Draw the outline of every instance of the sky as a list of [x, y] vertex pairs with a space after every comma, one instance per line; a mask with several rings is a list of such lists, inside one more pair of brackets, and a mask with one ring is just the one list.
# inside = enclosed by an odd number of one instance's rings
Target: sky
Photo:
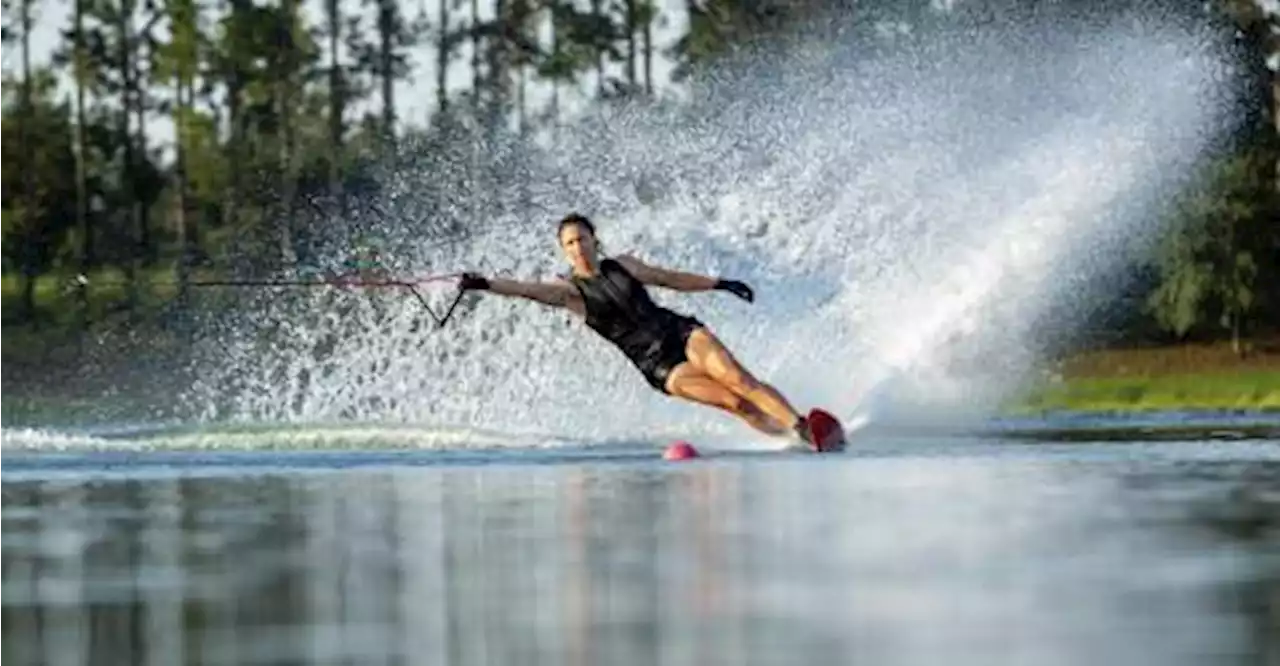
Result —
[[[436, 102], [435, 32], [411, 51], [412, 72], [407, 80], [398, 83], [395, 91], [397, 112], [402, 124], [425, 125], [433, 112]], [[73, 0], [35, 0], [32, 37], [32, 65], [38, 66], [49, 62], [55, 49], [61, 45], [60, 32], [70, 25]], [[687, 24], [686, 0], [655, 0], [661, 13], [655, 24], [653, 74], [655, 88], [666, 88], [675, 62], [663, 54], [679, 39]], [[583, 107], [595, 89], [595, 80], [588, 75], [578, 82], [577, 90], [561, 88], [561, 107], [566, 114]], [[456, 91], [468, 89], [471, 81], [470, 54], [468, 45], [456, 53], [449, 72], [449, 87]], [[425, 12], [434, 32], [439, 24], [439, 0], [402, 0], [401, 7], [406, 19], [411, 20]], [[532, 112], [543, 107], [549, 102], [550, 85], [529, 85], [527, 94]], [[19, 45], [15, 42], [4, 46], [3, 67], [6, 73], [17, 72], [21, 65]], [[172, 125], [161, 117], [149, 122], [155, 140], [165, 143], [172, 141]], [[323, 0], [304, 0], [303, 8], [310, 25], [317, 25], [323, 18]], [[345, 12], [372, 16], [373, 7], [363, 7], [361, 0], [340, 0]], [[469, 18], [469, 7], [451, 10], [451, 25], [456, 26]], [[481, 0], [481, 20], [492, 18], [494, 10], [494, 0]], [[380, 102], [375, 98], [358, 108], [357, 113], [378, 108]], [[611, 64], [607, 70], [617, 77], [623, 72], [623, 64]], [[549, 29], [544, 24], [541, 38], [546, 45], [550, 43]], [[63, 76], [65, 94], [71, 94], [70, 80]], [[576, 1], [585, 8], [585, 0]], [[372, 21], [366, 18], [365, 25], [371, 25]], [[163, 39], [163, 28], [158, 32]]]

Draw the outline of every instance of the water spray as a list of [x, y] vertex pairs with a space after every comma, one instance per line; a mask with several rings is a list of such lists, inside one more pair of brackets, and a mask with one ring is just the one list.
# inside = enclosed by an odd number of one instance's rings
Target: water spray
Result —
[[[735, 275], [757, 286], [755, 304], [654, 290], [655, 301], [704, 320], [754, 374], [778, 387], [801, 408], [819, 405], [849, 417], [875, 398], [917, 420], [942, 402], [981, 413], [1035, 361], [1047, 303], [1064, 295], [1084, 304], [1104, 274], [1125, 263], [1125, 244], [1153, 231], [1152, 203], [1167, 199], [1169, 183], [1189, 171], [1227, 124], [1228, 107], [1218, 102], [1226, 63], [1209, 39], [1151, 16], [1149, 21], [1051, 22], [1025, 34], [1019, 26], [916, 36], [914, 44], [866, 53], [857, 37], [804, 40], [802, 48], [719, 70], [721, 84], [698, 93], [689, 104], [603, 110], [580, 122], [563, 122], [554, 149], [527, 156], [472, 136], [474, 146], [414, 152], [379, 179], [384, 206], [368, 229], [395, 246], [401, 263], [518, 279], [547, 279], [559, 269], [554, 218], [576, 209], [598, 221], [605, 254], [635, 253], [647, 262], [708, 275]], [[270, 298], [250, 297], [202, 318], [182, 367], [194, 380], [178, 400], [182, 417], [192, 423], [401, 424], [604, 439], [667, 433], [704, 441], [711, 435], [751, 438], [733, 419], [655, 394], [624, 358], [567, 313], [505, 298], [459, 304], [446, 335], [420, 335], [420, 308], [406, 299], [354, 299], [276, 284]], [[1057, 320], [1046, 325], [1069, 331], [1077, 322]], [[437, 232], [467, 236], [435, 244]]]

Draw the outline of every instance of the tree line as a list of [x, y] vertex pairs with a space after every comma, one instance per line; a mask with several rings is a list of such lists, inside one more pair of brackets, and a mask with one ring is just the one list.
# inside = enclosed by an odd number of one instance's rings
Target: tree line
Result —
[[[19, 60], [3, 84], [3, 270], [16, 284], [17, 303], [5, 302], [5, 325], [40, 323], [36, 284], [40, 275], [119, 269], [126, 285], [124, 309], [138, 305], [148, 273], [170, 268], [179, 286], [194, 272], [233, 260], [262, 271], [296, 264], [299, 254], [360, 219], [379, 178], [401, 166], [409, 145], [423, 145], [447, 166], [424, 186], [432, 234], [460, 233], [457, 206], [485, 206], [484, 181], [510, 177], [540, 139], [554, 141], [564, 114], [565, 90], [587, 84], [595, 104], [663, 104], [653, 66], [662, 51], [654, 36], [665, 17], [653, 0], [444, 0], [415, 7], [393, 0], [363, 0], [357, 9], [325, 0], [319, 21], [309, 23], [299, 0], [69, 0], [71, 11], [50, 64], [32, 65], [32, 29], [54, 0], [4, 0], [5, 47]], [[1175, 336], [1242, 336], [1280, 324], [1280, 178], [1277, 174], [1280, 84], [1264, 62], [1280, 52], [1278, 18], [1252, 0], [1218, 0], [1208, 12], [1174, 0], [1130, 0], [1122, 4], [1078, 0], [1059, 4], [1078, 11], [1202, 11], [1193, 20], [1218, 21], [1241, 36], [1243, 61], [1259, 80], [1241, 142], [1213, 165], [1177, 204], [1171, 229], [1145, 266], [1127, 328]], [[826, 11], [926, 21], [935, 3], [687, 0], [685, 30], [665, 53], [675, 61], [674, 79], [691, 83], [712, 75], [720, 57], [813, 27]], [[430, 53], [435, 75], [431, 119], [426, 126], [405, 120], [396, 85], [415, 77], [412, 54]], [[957, 4], [954, 21], [1018, 20], [1032, 3], [995, 0]], [[465, 151], [479, 140], [493, 150], [519, 148], [499, 164], [470, 170]], [[161, 120], [175, 132], [172, 145], [156, 142], [156, 124]], [[547, 103], [535, 108], [528, 97], [533, 84], [547, 90]], [[89, 289], [78, 290], [79, 303], [58, 306], [87, 309]], [[470, 82], [459, 90], [449, 77], [460, 71]]]
[[[4, 269], [22, 279], [20, 318], [34, 315], [33, 279], [57, 264], [85, 271], [104, 265], [120, 266], [131, 276], [166, 259], [174, 261], [180, 281], [224, 235], [247, 233], [272, 240], [287, 259], [300, 229], [291, 222], [302, 195], [323, 192], [342, 205], [344, 190], [361, 164], [388, 150], [401, 131], [395, 85], [411, 76], [409, 51], [435, 39], [437, 124], [446, 124], [455, 106], [492, 124], [514, 111], [522, 129], [531, 122], [523, 93], [531, 76], [552, 84], [551, 123], [556, 118], [560, 86], [594, 70], [599, 95], [652, 94], [653, 8], [646, 0], [628, 0], [617, 7], [593, 0], [588, 8], [529, 0], [497, 0], [493, 17], [482, 18], [480, 0], [440, 0], [436, 26], [427, 20], [425, 3], [418, 17], [408, 17], [397, 0], [365, 0], [359, 12], [347, 12], [337, 0], [325, 0], [323, 21], [309, 26], [298, 0], [265, 4], [239, 0], [216, 4], [194, 0], [77, 0], [51, 64], [36, 68], [31, 65], [31, 32], [43, 0], [5, 1], [5, 42], [16, 47], [21, 65], [4, 84]], [[472, 85], [460, 98], [448, 88], [447, 76], [463, 43], [470, 44]], [[169, 121], [176, 136], [170, 156], [155, 142], [153, 125], [158, 117]], [[63, 95], [55, 72], [65, 68], [72, 82], [70, 95]], [[605, 75], [606, 63], [625, 62], [625, 79]], [[549, 20], [552, 44], [543, 46], [533, 33]], [[364, 102], [375, 111], [354, 112]]]

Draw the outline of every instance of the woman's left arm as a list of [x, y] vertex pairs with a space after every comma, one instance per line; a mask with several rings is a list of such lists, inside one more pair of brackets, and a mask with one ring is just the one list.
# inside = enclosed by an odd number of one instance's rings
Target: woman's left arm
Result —
[[715, 290], [727, 291], [749, 302], [753, 301], [754, 295], [750, 287], [741, 281], [720, 279], [693, 273], [679, 271], [650, 265], [631, 255], [623, 255], [615, 258], [619, 263], [643, 283], [686, 292], [697, 292]]

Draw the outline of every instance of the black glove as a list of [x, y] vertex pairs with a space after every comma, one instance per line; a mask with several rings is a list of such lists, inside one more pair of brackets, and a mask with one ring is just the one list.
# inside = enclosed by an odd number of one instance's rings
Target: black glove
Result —
[[743, 282], [735, 280], [727, 280], [721, 279], [716, 282], [714, 289], [727, 291], [749, 302], [753, 302], [754, 296], [752, 289]]
[[458, 285], [459, 289], [464, 291], [471, 290], [486, 290], [490, 287], [488, 280], [476, 273], [467, 272], [461, 275]]

